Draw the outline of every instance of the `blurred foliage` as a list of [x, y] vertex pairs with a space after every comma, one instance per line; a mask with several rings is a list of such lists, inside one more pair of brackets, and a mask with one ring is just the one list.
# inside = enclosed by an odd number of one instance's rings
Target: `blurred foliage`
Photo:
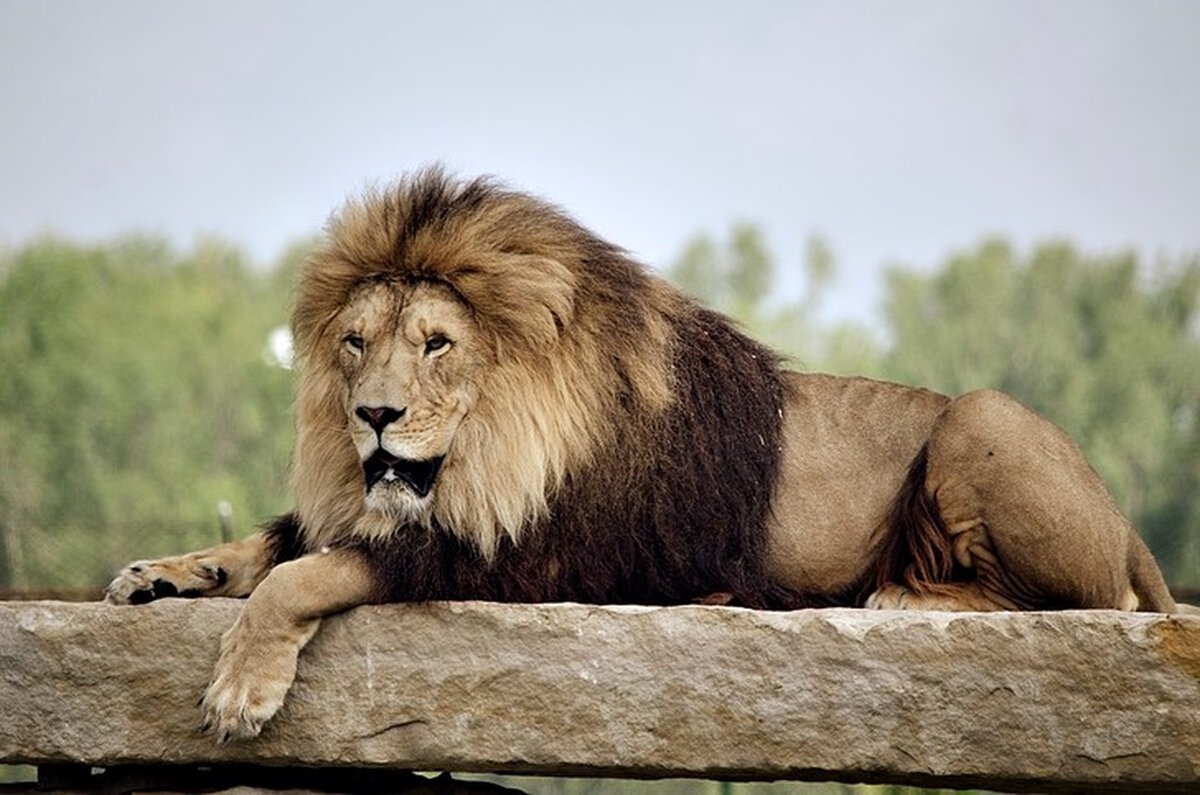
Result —
[[286, 323], [288, 290], [274, 274], [251, 269], [237, 250], [214, 241], [199, 242], [191, 252], [179, 254], [157, 239], [132, 239], [87, 248], [49, 239], [27, 246], [0, 262], [0, 356], [6, 371], [0, 391], [0, 586], [76, 587], [102, 584], [126, 560], [181, 551], [218, 541], [217, 501], [230, 500], [237, 516], [254, 522], [286, 508], [285, 476], [290, 447], [291, 373], [267, 360], [266, 341], [269, 330]]
[[823, 328], [816, 323], [817, 310], [836, 275], [836, 263], [831, 247], [820, 237], [810, 237], [797, 275], [804, 285], [803, 292], [794, 300], [783, 300], [776, 290], [780, 269], [757, 227], [740, 222], [732, 227], [727, 240], [719, 241], [708, 235], [697, 235], [689, 241], [667, 274], [671, 280], [709, 306], [735, 318], [748, 332], [791, 358], [793, 366], [809, 370], [814, 363], [848, 373], [878, 372], [881, 350], [869, 330], [849, 324]]
[[[1023, 257], [1003, 240], [989, 240], [953, 256], [938, 269], [892, 268], [887, 275], [882, 327], [887, 342], [878, 342], [869, 330], [845, 325], [820, 329], [812, 320], [824, 289], [836, 276], [836, 263], [828, 247], [818, 239], [810, 241], [805, 257], [806, 286], [798, 302], [771, 297], [778, 269], [753, 227], [735, 225], [725, 246], [704, 235], [690, 241], [668, 275], [710, 306], [730, 313], [751, 331], [802, 361], [806, 369], [861, 374], [932, 388], [952, 395], [983, 387], [1000, 388], [1054, 421], [1075, 438], [1157, 556], [1170, 583], [1191, 588], [1200, 586], [1200, 337], [1200, 256], [1147, 267], [1130, 253], [1087, 255], [1062, 242], [1045, 243]], [[745, 273], [754, 288], [734, 288]]]
[[[291, 444], [292, 376], [268, 352], [269, 333], [286, 324], [292, 280], [311, 241], [299, 241], [270, 268], [253, 267], [237, 249], [210, 239], [181, 252], [154, 238], [134, 238], [87, 246], [47, 238], [0, 254], [0, 457], [0, 587], [98, 587], [125, 561], [199, 548], [219, 540], [216, 505], [231, 501], [241, 531], [287, 507], [286, 470]], [[789, 281], [804, 285], [795, 298], [782, 297], [778, 283], [783, 270], [756, 227], [740, 223], [724, 237], [698, 236], [687, 245], [668, 275], [707, 303], [736, 317], [748, 330], [789, 354], [805, 369], [869, 375], [932, 387], [953, 394], [985, 385], [1005, 389], [1072, 433], [1151, 545], [1174, 585], [1200, 586], [1200, 394], [1200, 258], [1147, 266], [1130, 254], [1085, 255], [1065, 243], [1045, 244], [1025, 254], [996, 239], [951, 257], [938, 268], [892, 268], [887, 277], [881, 327], [824, 326], [814, 320], [838, 269], [831, 247], [817, 237], [810, 240]]]

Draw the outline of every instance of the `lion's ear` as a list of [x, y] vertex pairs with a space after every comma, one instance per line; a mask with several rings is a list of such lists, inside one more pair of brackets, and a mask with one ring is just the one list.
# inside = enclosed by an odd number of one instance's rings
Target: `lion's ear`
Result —
[[484, 328], [496, 335], [498, 344], [508, 350], [521, 349], [536, 351], [555, 345], [574, 319], [576, 278], [569, 268], [552, 258], [530, 255], [502, 255], [482, 266], [477, 265], [454, 275], [452, 283], [479, 316]]

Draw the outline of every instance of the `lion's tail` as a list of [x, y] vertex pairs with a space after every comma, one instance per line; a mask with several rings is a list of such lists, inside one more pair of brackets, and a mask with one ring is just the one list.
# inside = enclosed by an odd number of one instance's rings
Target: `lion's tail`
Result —
[[1127, 557], [1129, 576], [1133, 590], [1138, 600], [1138, 611], [1170, 613], [1178, 612], [1178, 608], [1168, 589], [1161, 571], [1148, 548], [1138, 533], [1131, 528], [1129, 548]]
[[902, 584], [916, 593], [936, 592], [953, 577], [955, 563], [949, 533], [934, 499], [927, 494], [925, 487], [928, 462], [928, 448], [923, 446], [910, 465], [902, 487], [894, 501], [884, 529], [884, 537], [877, 549], [863, 595], [892, 583]]

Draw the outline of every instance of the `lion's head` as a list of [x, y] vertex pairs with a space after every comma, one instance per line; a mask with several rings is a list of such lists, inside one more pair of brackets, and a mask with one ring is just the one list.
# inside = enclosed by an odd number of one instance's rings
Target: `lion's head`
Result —
[[477, 379], [493, 355], [476, 328], [470, 310], [446, 285], [430, 282], [392, 284], [376, 283], [364, 286], [332, 323], [343, 331], [338, 356], [345, 386], [343, 402], [349, 434], [363, 466], [366, 508], [385, 514], [416, 518], [423, 516], [442, 464], [462, 420], [476, 403], [479, 386]]
[[302, 525], [321, 544], [347, 535], [384, 536], [406, 521], [442, 527], [472, 541], [489, 558], [503, 534], [514, 540], [547, 511], [547, 500], [570, 473], [589, 463], [598, 447], [615, 438], [621, 401], [635, 401], [650, 411], [671, 401], [670, 324], [662, 313], [679, 300], [674, 293], [555, 208], [485, 180], [457, 182], [434, 168], [348, 203], [328, 224], [326, 243], [311, 256], [302, 272], [292, 324], [301, 363], [293, 485]]

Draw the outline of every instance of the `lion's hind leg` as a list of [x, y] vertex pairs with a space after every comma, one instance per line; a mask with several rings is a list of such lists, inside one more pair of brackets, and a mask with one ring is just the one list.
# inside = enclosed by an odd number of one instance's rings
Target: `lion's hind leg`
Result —
[[1051, 423], [1000, 392], [984, 391], [968, 393], [950, 403], [935, 425], [896, 502], [880, 554], [871, 606], [982, 609], [1098, 608], [1173, 611], [1175, 607], [1156, 564], [1074, 442]]
[[261, 582], [273, 564], [273, 547], [263, 532], [243, 540], [224, 544], [193, 553], [154, 560], [135, 561], [123, 568], [106, 588], [105, 601], [111, 604], [141, 604], [165, 597], [246, 596]]

